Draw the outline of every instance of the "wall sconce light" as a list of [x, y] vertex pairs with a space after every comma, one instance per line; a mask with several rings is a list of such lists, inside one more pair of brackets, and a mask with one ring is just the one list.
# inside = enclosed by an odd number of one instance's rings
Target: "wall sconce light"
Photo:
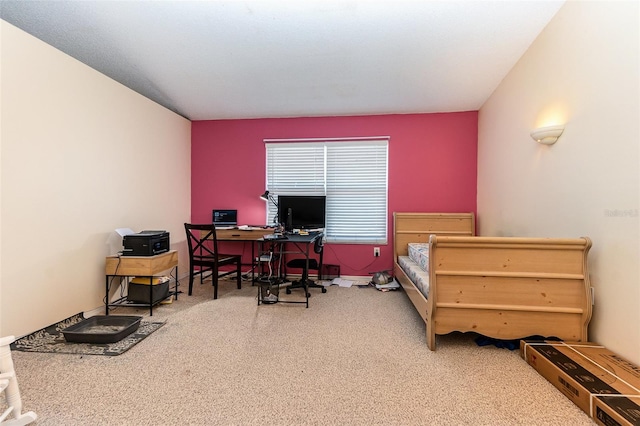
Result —
[[550, 145], [554, 144], [563, 132], [564, 130], [564, 125], [554, 125], [556, 126], [543, 127], [535, 129], [531, 132], [531, 137], [536, 141], [543, 144]]

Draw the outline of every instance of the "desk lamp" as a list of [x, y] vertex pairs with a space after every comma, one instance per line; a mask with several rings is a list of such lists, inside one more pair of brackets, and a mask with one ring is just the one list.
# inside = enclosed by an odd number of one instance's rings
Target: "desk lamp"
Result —
[[276, 214], [274, 217], [274, 224], [279, 224], [278, 219], [278, 204], [276, 201], [274, 196], [270, 195], [269, 191], [267, 190], [259, 197], [265, 201], [271, 201], [274, 205], [276, 208]]

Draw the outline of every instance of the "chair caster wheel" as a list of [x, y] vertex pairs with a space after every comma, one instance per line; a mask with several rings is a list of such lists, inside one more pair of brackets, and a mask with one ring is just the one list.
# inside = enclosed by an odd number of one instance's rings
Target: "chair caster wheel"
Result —
[[322, 293], [326, 293], [327, 291], [327, 289], [323, 287], [321, 290]]
[[286, 294], [291, 294], [291, 289], [287, 288], [286, 289]]

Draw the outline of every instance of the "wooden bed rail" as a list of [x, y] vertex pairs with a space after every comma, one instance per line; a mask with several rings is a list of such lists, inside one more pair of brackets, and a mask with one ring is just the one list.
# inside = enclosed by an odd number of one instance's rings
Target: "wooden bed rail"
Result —
[[551, 307], [518, 305], [501, 305], [481, 304], [447, 303], [437, 303], [437, 307], [446, 308], [469, 309], [483, 309], [494, 310], [517, 311], [544, 312], [569, 313], [574, 314], [581, 314], [585, 311], [580, 308], [571, 308], [561, 307], [555, 308]]
[[592, 312], [587, 264], [587, 255], [592, 243], [589, 238], [466, 237], [431, 235], [429, 241], [429, 260], [430, 286], [426, 322], [433, 334], [444, 334], [454, 331], [472, 331], [491, 337], [505, 339], [521, 338], [536, 335], [581, 341], [587, 341], [587, 328]]
[[546, 278], [573, 279], [584, 279], [584, 274], [569, 274], [547, 273], [508, 272], [492, 271], [452, 271], [440, 270], [436, 273], [441, 276], [447, 275], [464, 276], [482, 276], [505, 277], [516, 277], [529, 278], [533, 277]]
[[458, 274], [528, 274], [538, 277], [549, 277], [549, 274], [565, 274], [586, 276], [587, 266], [587, 254], [592, 244], [589, 238], [566, 239], [543, 238], [501, 237], [466, 237], [431, 235], [429, 240], [430, 248], [430, 267], [438, 272], [454, 271]]

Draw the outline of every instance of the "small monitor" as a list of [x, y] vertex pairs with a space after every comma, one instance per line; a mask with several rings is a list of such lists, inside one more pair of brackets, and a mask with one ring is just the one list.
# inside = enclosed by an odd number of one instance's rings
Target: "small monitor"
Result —
[[325, 228], [326, 200], [326, 196], [283, 196], [278, 196], [278, 214], [280, 222], [285, 224], [285, 229], [290, 232], [293, 229], [306, 229]]
[[212, 216], [212, 220], [215, 226], [237, 226], [237, 210], [230, 210], [213, 210]]

